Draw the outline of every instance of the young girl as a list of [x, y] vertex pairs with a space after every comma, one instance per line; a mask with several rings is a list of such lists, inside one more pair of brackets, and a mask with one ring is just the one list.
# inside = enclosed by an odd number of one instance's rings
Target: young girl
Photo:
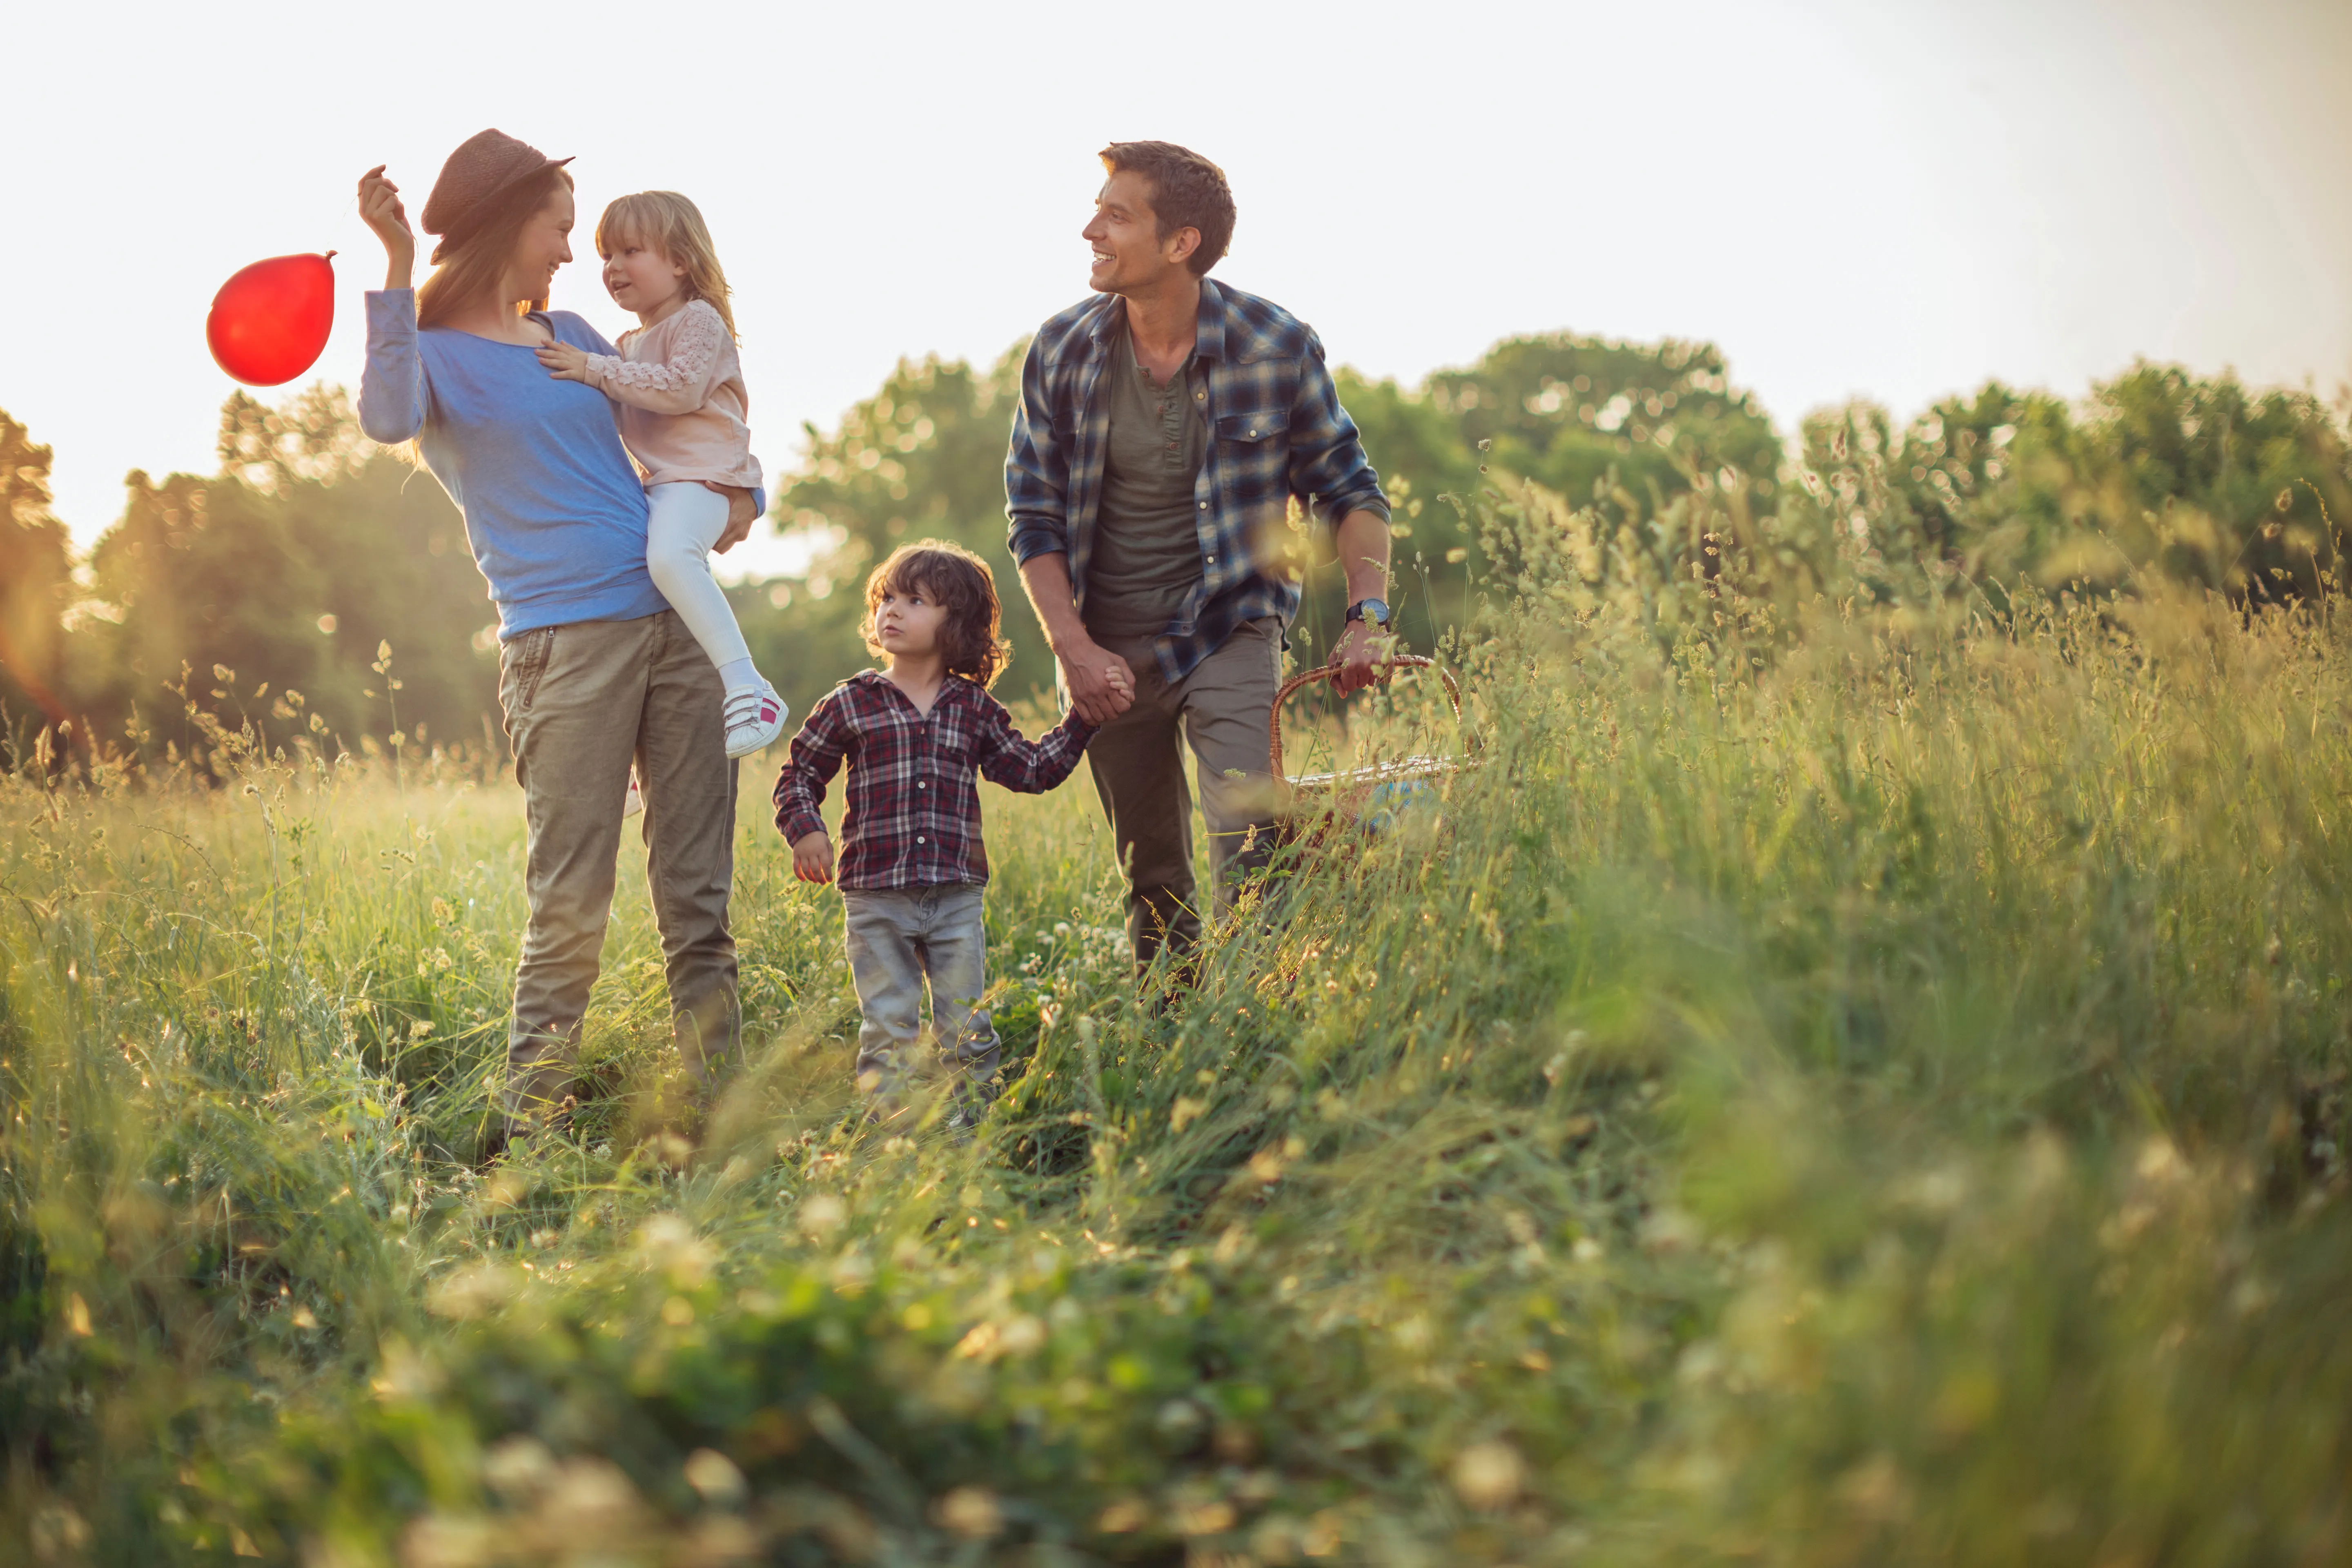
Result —
[[795, 875], [817, 884], [835, 879], [835, 855], [819, 810], [826, 784], [845, 760], [850, 766], [838, 876], [845, 905], [847, 953], [863, 1016], [856, 1079], [884, 1120], [899, 1113], [908, 1068], [902, 1055], [919, 1033], [921, 999], [929, 979], [935, 1036], [959, 1072], [951, 1125], [968, 1129], [993, 1098], [999, 1048], [989, 1014], [979, 1005], [986, 985], [983, 888], [989, 875], [974, 773], [1017, 792], [1040, 794], [1061, 784], [1074, 769], [1095, 729], [1074, 712], [1034, 743], [1021, 737], [1005, 709], [986, 689], [1006, 663], [998, 597], [989, 567], [969, 551], [941, 541], [902, 546], [872, 574], [866, 584], [866, 644], [888, 667], [855, 675], [815, 704], [794, 740], [774, 791], [777, 826], [792, 847]]
[[786, 718], [785, 705], [756, 668], [743, 637], [709, 566], [709, 552], [726, 528], [728, 502], [715, 486], [761, 487], [761, 468], [748, 448], [747, 395], [736, 346], [728, 287], [699, 210], [680, 194], [656, 191], [624, 196], [606, 206], [594, 236], [606, 287], [616, 303], [636, 314], [641, 326], [619, 338], [617, 355], [593, 354], [561, 342], [540, 348], [538, 356], [555, 379], [583, 382], [614, 401], [624, 443], [644, 470], [649, 508], [646, 566], [655, 583], [716, 666], [723, 681], [728, 757], [738, 759], [775, 741]]

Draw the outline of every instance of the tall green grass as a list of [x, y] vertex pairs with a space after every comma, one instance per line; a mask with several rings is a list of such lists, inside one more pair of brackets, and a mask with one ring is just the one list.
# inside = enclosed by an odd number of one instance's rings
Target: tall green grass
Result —
[[[642, 886], [625, 878], [583, 1064], [579, 1137], [478, 1170], [521, 909], [518, 801], [487, 763], [447, 757], [345, 764], [229, 754], [220, 788], [142, 778], [0, 784], [0, 1263], [9, 1548], [36, 1561], [392, 1563], [2310, 1563], [2352, 1555], [2352, 1236], [2344, 1204], [2352, 859], [2344, 851], [2351, 660], [2327, 605], [2257, 616], [2143, 584], [2132, 596], [1927, 606], [1620, 580], [1536, 497], [1463, 667], [1484, 760], [1387, 837], [1301, 855], [1223, 936], [1189, 995], [1129, 979], [1114, 876], [1090, 791], [987, 798], [997, 1011], [1015, 1079], [976, 1141], [879, 1132], [856, 1119], [836, 895], [795, 884], [748, 774], [737, 884], [751, 1059], [696, 1122], [667, 1126], [664, 1003]], [[1360, 754], [1449, 742], [1431, 686], [1398, 684], [1339, 745]]]

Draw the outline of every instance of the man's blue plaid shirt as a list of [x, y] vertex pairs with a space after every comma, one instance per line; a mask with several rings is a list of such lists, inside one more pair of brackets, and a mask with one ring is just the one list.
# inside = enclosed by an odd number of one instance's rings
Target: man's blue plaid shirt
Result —
[[[1244, 621], [1277, 615], [1287, 627], [1300, 603], [1287, 502], [1296, 495], [1313, 517], [1330, 526], [1356, 510], [1389, 510], [1353, 422], [1341, 405], [1319, 341], [1312, 330], [1270, 301], [1202, 279], [1194, 352], [1204, 372], [1199, 395], [1211, 437], [1194, 494], [1203, 580], [1155, 642], [1161, 670], [1171, 682], [1183, 679]], [[1010, 549], [1018, 562], [1061, 551], [1081, 610], [1102, 485], [1111, 403], [1102, 383], [1127, 324], [1125, 301], [1098, 294], [1045, 322], [1028, 351], [1006, 466]]]

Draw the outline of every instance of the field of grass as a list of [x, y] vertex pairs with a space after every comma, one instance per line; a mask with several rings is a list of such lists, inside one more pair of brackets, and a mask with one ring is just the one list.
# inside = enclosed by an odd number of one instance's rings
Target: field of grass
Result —
[[[1188, 999], [1135, 994], [1096, 805], [1083, 779], [1040, 801], [989, 791], [992, 955], [1013, 1083], [975, 1142], [873, 1131], [854, 1116], [837, 896], [795, 884], [749, 773], [736, 899], [751, 1059], [686, 1139], [662, 1131], [664, 1003], [633, 845], [583, 1068], [581, 1135], [478, 1170], [521, 911], [518, 796], [482, 759], [222, 761], [227, 782], [0, 780], [0, 1557], [41, 1563], [1667, 1563], [2304, 1564], [2352, 1560], [2352, 1235], [2344, 1176], [2352, 1048], [2352, 652], [2326, 608], [2257, 617], [2150, 587], [2124, 601], [2018, 601], [2006, 622], [1822, 600], [1782, 605], [1771, 637], [1662, 639], [1645, 610], [1530, 577], [1460, 650], [1486, 762], [1384, 839], [1303, 861], [1216, 951]], [[1364, 736], [1447, 742], [1427, 685], [1394, 690]]]

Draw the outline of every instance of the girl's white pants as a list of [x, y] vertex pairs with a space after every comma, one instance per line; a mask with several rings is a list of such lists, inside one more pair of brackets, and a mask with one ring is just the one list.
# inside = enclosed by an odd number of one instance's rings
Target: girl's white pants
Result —
[[729, 498], [696, 481], [656, 484], [648, 492], [649, 509], [647, 565], [651, 578], [714, 663], [719, 668], [751, 657], [732, 611], [709, 566], [710, 550], [725, 529], [729, 512]]

